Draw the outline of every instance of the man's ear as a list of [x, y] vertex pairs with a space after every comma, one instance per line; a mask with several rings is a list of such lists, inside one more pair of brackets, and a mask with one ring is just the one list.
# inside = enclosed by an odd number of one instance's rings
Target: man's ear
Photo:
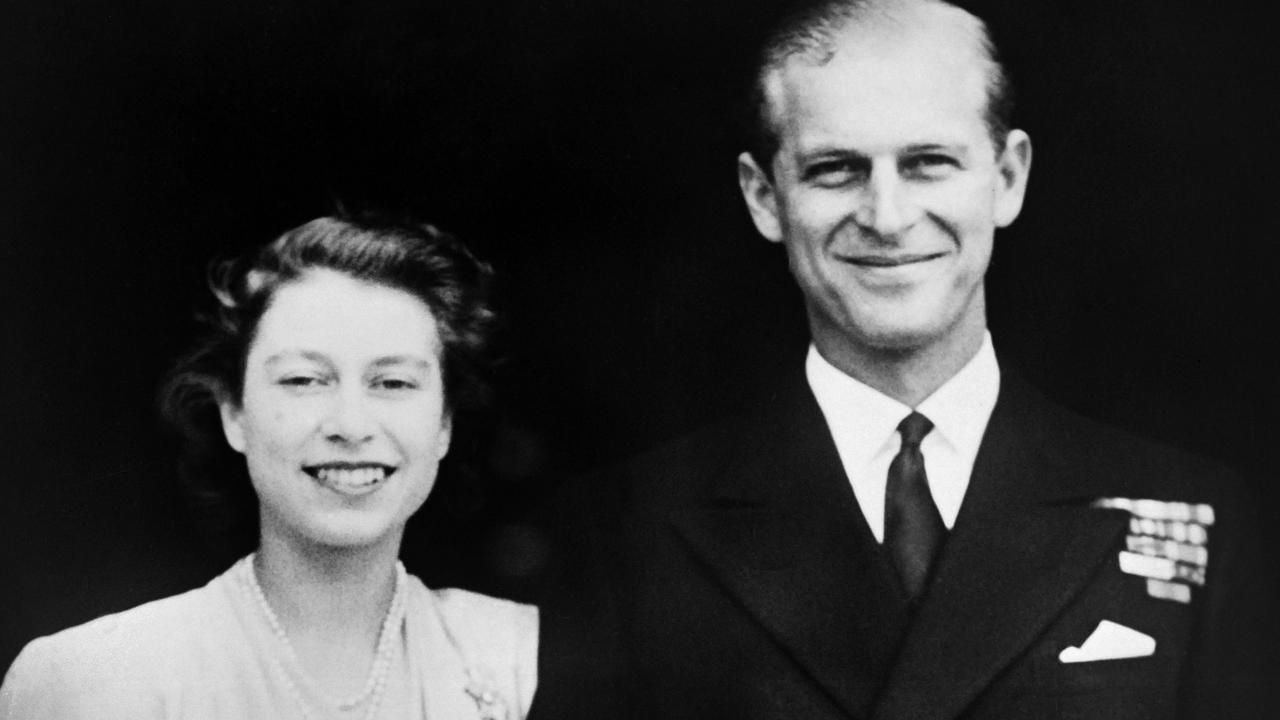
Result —
[[224, 435], [229, 445], [238, 452], [244, 454], [246, 446], [246, 442], [242, 419], [243, 410], [234, 403], [228, 400], [219, 400], [219, 407], [221, 422]]
[[997, 169], [999, 173], [999, 185], [996, 190], [994, 219], [997, 227], [1005, 227], [1011, 224], [1018, 216], [1021, 210], [1028, 181], [1032, 157], [1032, 148], [1030, 138], [1024, 131], [1015, 129], [1009, 132], [1003, 150], [997, 159]]
[[755, 226], [762, 236], [772, 242], [780, 242], [783, 236], [778, 213], [778, 201], [773, 183], [749, 152], [742, 152], [738, 158], [738, 177], [740, 189]]

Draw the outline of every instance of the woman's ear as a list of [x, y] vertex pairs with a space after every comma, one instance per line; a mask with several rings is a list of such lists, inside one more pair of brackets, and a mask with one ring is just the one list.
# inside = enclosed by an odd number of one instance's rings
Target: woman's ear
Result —
[[229, 445], [238, 452], [244, 454], [246, 445], [245, 436], [242, 420], [243, 409], [228, 399], [219, 400], [219, 408], [222, 427], [225, 437]]
[[447, 454], [450, 447], [452, 435], [452, 413], [446, 413], [443, 417], [438, 432], [436, 449], [437, 459], [443, 459]]

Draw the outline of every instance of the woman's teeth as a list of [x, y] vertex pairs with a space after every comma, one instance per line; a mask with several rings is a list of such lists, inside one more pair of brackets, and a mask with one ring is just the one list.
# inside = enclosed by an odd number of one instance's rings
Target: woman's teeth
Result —
[[320, 468], [315, 475], [322, 482], [328, 485], [340, 488], [351, 488], [356, 489], [372, 486], [383, 481], [386, 477], [386, 469], [381, 467], [368, 467], [364, 468], [347, 469], [337, 468]]

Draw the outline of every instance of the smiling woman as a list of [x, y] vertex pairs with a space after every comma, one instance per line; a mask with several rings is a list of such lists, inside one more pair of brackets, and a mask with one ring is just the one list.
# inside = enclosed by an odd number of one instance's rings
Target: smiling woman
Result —
[[262, 544], [314, 543], [335, 548], [392, 542], [397, 549], [406, 519], [425, 501], [434, 484], [437, 466], [449, 449], [452, 422], [444, 404], [438, 326], [426, 303], [404, 291], [363, 281], [332, 270], [312, 270], [275, 292], [270, 309], [262, 316], [246, 359], [241, 398], [225, 397], [219, 402], [224, 430], [230, 447], [243, 454], [262, 510]]
[[0, 716], [7, 718], [287, 717], [320, 718], [432, 717], [523, 718], [536, 685], [537, 611], [530, 607], [458, 590], [430, 591], [397, 561], [406, 522], [430, 495], [459, 418], [483, 403], [484, 345], [492, 317], [484, 300], [490, 271], [449, 235], [429, 227], [324, 217], [301, 226], [255, 252], [216, 267], [210, 283], [218, 304], [201, 345], [179, 364], [166, 384], [165, 411], [187, 438], [183, 477], [208, 510], [218, 510], [216, 528], [242, 540], [247, 555], [205, 587], [32, 641], [12, 666], [0, 691]]

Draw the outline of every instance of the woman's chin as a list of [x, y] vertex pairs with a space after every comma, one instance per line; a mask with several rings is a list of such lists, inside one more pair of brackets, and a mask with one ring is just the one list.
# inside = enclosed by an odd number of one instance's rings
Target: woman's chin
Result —
[[288, 534], [297, 543], [309, 546], [313, 549], [321, 549], [338, 552], [358, 551], [375, 548], [390, 543], [397, 544], [403, 533], [403, 524], [392, 523], [382, 518], [362, 517], [347, 517], [339, 518], [329, 517], [323, 522], [313, 522]]

